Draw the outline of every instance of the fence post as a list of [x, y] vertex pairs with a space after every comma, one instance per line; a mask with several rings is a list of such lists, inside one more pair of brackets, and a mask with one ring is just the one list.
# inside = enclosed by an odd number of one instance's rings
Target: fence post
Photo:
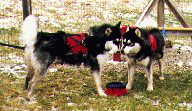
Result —
[[141, 15], [135, 24], [135, 26], [137, 26], [142, 22], [145, 17], [149, 15], [152, 10], [155, 6], [158, 1], [159, 0], [151, 0], [143, 11]]
[[179, 10], [172, 0], [164, 0], [167, 5], [169, 8], [173, 13], [179, 21], [183, 27], [187, 28], [188, 26], [188, 28], [192, 26], [187, 22], [187, 21], [180, 10]]
[[28, 15], [32, 14], [31, 1], [32, 0], [22, 0], [23, 12], [23, 21]]
[[159, 0], [158, 2], [157, 9], [157, 17], [158, 27], [164, 27], [164, 1], [163, 0]]

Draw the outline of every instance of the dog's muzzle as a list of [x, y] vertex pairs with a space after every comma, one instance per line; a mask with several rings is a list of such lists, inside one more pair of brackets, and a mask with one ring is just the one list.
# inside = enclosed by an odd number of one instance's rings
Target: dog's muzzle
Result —
[[133, 47], [130, 47], [126, 46], [125, 48], [121, 49], [121, 53], [124, 54], [129, 54], [131, 52], [132, 48]]

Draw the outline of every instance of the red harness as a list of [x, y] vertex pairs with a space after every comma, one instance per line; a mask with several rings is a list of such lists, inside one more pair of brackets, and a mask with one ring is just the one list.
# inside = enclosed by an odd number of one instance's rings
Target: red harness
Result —
[[[82, 33], [80, 33], [80, 34], [68, 37], [67, 38], [67, 45], [70, 45], [68, 46], [73, 48], [71, 49], [75, 54], [79, 54], [78, 53], [80, 50], [83, 54], [87, 52], [87, 48], [81, 45], [79, 45], [77, 41], [82, 42], [83, 42], [84, 38], [85, 40], [85, 35]], [[78, 36], [79, 35], [81, 36]]]
[[124, 26], [122, 27], [121, 28], [121, 32], [122, 36], [127, 30], [127, 27], [132, 28], [136, 28], [136, 26]]
[[128, 26], [125, 26], [121, 27], [121, 34], [123, 35], [126, 31]]
[[[87, 52], [87, 48], [83, 46], [78, 44], [78, 42], [82, 42], [85, 38], [85, 35], [83, 33], [79, 33], [81, 34], [70, 36], [71, 37], [67, 37], [67, 45], [70, 45], [68, 46], [73, 48], [71, 49], [75, 54], [79, 54], [78, 53], [80, 50], [83, 54]], [[151, 45], [151, 48], [154, 52], [156, 49], [156, 40], [154, 36], [153, 35], [149, 35], [148, 37], [150, 45]], [[126, 31], [128, 26], [124, 26], [121, 28], [121, 30], [122, 36]], [[129, 26], [131, 28], [135, 28], [135, 26]]]
[[148, 35], [149, 42], [151, 46], [151, 48], [154, 52], [156, 49], [156, 40], [154, 36], [152, 35]]

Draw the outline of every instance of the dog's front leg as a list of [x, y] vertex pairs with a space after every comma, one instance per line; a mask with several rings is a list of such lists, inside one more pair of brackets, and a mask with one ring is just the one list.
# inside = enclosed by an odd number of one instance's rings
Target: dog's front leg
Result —
[[96, 85], [97, 90], [99, 95], [102, 96], [106, 96], [106, 95], [102, 89], [101, 84], [101, 76], [100, 71], [92, 71], [93, 75]]
[[134, 70], [135, 72], [135, 66], [136, 68], [135, 64], [128, 64], [128, 84], [126, 85], [126, 89], [131, 89], [133, 80]]
[[150, 66], [146, 67], [144, 68], [146, 68], [146, 72], [148, 81], [148, 85], [147, 90], [149, 91], [153, 91], [153, 76], [152, 63]]
[[105, 63], [108, 59], [109, 58], [109, 54], [107, 53], [103, 53], [105, 54], [101, 54], [97, 55], [96, 60], [97, 58], [97, 65], [95, 64], [96, 65], [92, 67], [98, 67], [96, 69], [98, 70], [92, 70], [93, 76], [96, 84], [97, 90], [100, 96], [107, 96], [102, 89], [101, 84], [101, 75], [103, 67]]
[[97, 90], [100, 96], [107, 96], [102, 89], [101, 84], [101, 75], [103, 67], [105, 63], [108, 59], [109, 57], [108, 53], [106, 53], [102, 54], [97, 55], [96, 59], [97, 57], [98, 66], [95, 67], [100, 67], [98, 69], [100, 70], [96, 70], [92, 71], [93, 73], [94, 79], [96, 84]]

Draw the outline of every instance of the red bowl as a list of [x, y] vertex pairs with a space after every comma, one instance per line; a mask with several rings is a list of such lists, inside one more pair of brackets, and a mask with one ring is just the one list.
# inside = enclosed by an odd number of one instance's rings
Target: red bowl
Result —
[[106, 86], [105, 92], [107, 95], [120, 96], [127, 94], [129, 94], [129, 92], [126, 88], [126, 85], [124, 83], [118, 82], [109, 82], [111, 83], [107, 83]]

